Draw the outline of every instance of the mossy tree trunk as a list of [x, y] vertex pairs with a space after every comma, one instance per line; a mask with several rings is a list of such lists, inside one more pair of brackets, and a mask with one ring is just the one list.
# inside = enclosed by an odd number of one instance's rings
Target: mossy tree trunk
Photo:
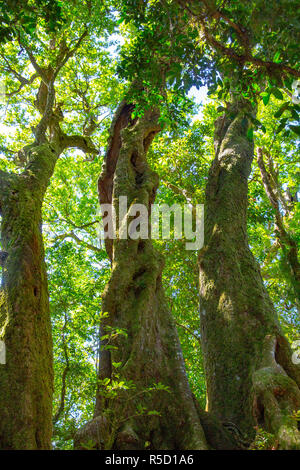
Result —
[[[136, 389], [125, 392], [119, 389], [117, 399], [104, 400], [103, 387], [98, 390], [94, 420], [79, 431], [74, 446], [84, 448], [85, 442], [93, 441], [96, 448], [142, 449], [146, 447], [154, 449], [207, 449], [207, 445], [195, 402], [188, 384], [184, 363], [175, 325], [168, 307], [161, 280], [163, 265], [163, 258], [154, 248], [150, 239], [122, 239], [119, 232], [115, 240], [107, 240], [106, 246], [112, 262], [111, 278], [103, 296], [103, 311], [109, 314], [102, 327], [106, 333], [114, 332], [120, 329], [126, 332], [126, 336], [120, 334], [108, 342], [117, 349], [102, 350], [100, 364], [99, 379], [111, 378], [115, 363], [121, 363], [117, 370], [119, 376], [118, 380], [134, 384]], [[154, 136], [160, 129], [158, 122], [158, 113], [154, 110], [147, 110], [141, 118], [132, 121], [130, 117], [132, 110], [131, 106], [121, 102], [113, 123], [104, 168], [99, 180], [100, 203], [113, 203], [119, 219], [119, 196], [128, 197], [128, 211], [125, 218], [119, 221], [124, 226], [134, 219], [129, 213], [132, 204], [143, 204], [148, 210], [154, 201], [159, 178], [149, 167], [147, 161], [147, 150]], [[161, 383], [170, 390], [148, 391], [156, 383]], [[147, 415], [154, 410], [161, 415]], [[108, 428], [110, 426], [110, 436], [105, 435]], [[144, 411], [140, 412], [139, 406], [144, 407]]]
[[253, 143], [247, 137], [249, 122], [248, 116], [252, 111], [248, 103], [236, 101], [229, 106], [224, 116], [216, 121], [215, 144], [215, 158], [211, 168], [206, 191], [205, 218], [205, 242], [199, 256], [200, 282], [200, 308], [202, 341], [207, 383], [207, 409], [224, 422], [233, 423], [245, 438], [251, 439], [254, 435], [254, 426], [259, 425], [277, 436], [280, 448], [300, 448], [300, 435], [297, 429], [297, 421], [290, 416], [300, 407], [300, 367], [292, 363], [292, 353], [281, 331], [275, 310], [264, 286], [259, 267], [248, 246], [247, 229], [247, 181], [250, 173], [253, 156]]
[[0, 199], [2, 220], [1, 227], [1, 237], [2, 247], [5, 258], [2, 269], [2, 280], [0, 304], [0, 338], [6, 345], [6, 365], [0, 365], [0, 449], [51, 449], [51, 425], [53, 380], [51, 327], [49, 310], [47, 280], [44, 258], [44, 252], [41, 228], [42, 224], [41, 214], [43, 198], [59, 154], [57, 150], [46, 143], [28, 150], [29, 165], [21, 175], [1, 173]]

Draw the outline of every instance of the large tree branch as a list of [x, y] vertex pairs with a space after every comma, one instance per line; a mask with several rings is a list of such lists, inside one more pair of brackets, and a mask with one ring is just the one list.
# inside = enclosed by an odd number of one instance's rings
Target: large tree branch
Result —
[[208, 0], [203, 0], [203, 2], [206, 7], [210, 17], [217, 20], [222, 20], [236, 32], [239, 40], [246, 53], [250, 55], [250, 42], [247, 30], [240, 25], [231, 20], [222, 10], [226, 1], [219, 7], [217, 7], [214, 1]]
[[63, 133], [57, 124], [55, 138], [51, 143], [45, 142], [39, 145], [35, 141], [35, 143], [24, 148], [23, 151], [26, 156], [26, 160], [29, 162], [25, 168], [23, 174], [35, 178], [40, 184], [46, 188], [52, 175], [57, 160], [63, 151], [69, 148], [77, 148], [86, 153], [96, 155], [99, 153], [91, 141], [90, 138], [78, 135], [69, 136]]
[[20, 43], [25, 49], [36, 72], [39, 75], [46, 86], [47, 94], [46, 103], [42, 118], [41, 119], [35, 130], [35, 135], [36, 143], [40, 144], [46, 141], [45, 133], [51, 121], [53, 114], [53, 108], [55, 100], [55, 92], [54, 85], [57, 75], [66, 63], [74, 54], [77, 51], [85, 37], [87, 36], [88, 32], [86, 29], [76, 42], [74, 47], [72, 49], [64, 48], [61, 49], [61, 57], [57, 57], [57, 64], [54, 70], [45, 69], [40, 66], [37, 61], [28, 45]]
[[4, 66], [4, 70], [13, 74], [17, 79], [20, 83], [18, 89], [6, 94], [6, 97], [10, 97], [15, 95], [15, 94], [19, 93], [24, 86], [32, 84], [34, 80], [38, 77], [38, 73], [35, 73], [28, 79], [20, 74], [14, 69], [11, 66], [9, 62], [6, 57], [2, 54], [1, 53], [1, 58], [3, 59], [6, 64], [6, 69]]
[[45, 133], [46, 133], [47, 128], [50, 123], [52, 115], [53, 108], [55, 100], [54, 80], [52, 79], [47, 86], [48, 88], [46, 104], [44, 112], [42, 117], [40, 121], [36, 127], [35, 132], [36, 144], [40, 144], [46, 141]]
[[2, 203], [3, 199], [9, 190], [9, 185], [10, 187], [9, 180], [11, 175], [8, 173], [2, 170], [0, 170], [0, 215], [2, 215]]
[[273, 160], [269, 152], [265, 152], [267, 157], [268, 163], [268, 170], [270, 178], [271, 186], [273, 187], [274, 193], [277, 197], [285, 211], [286, 214], [289, 213], [290, 209], [285, 198], [282, 193], [278, 180], [278, 170], [275, 169]]
[[118, 107], [111, 125], [107, 149], [104, 162], [104, 166], [98, 182], [100, 201], [101, 204], [112, 202], [113, 179], [121, 146], [121, 132], [128, 124], [130, 120], [131, 114], [134, 108], [134, 104], [128, 104], [123, 100]]
[[208, 43], [214, 48], [219, 51], [224, 55], [229, 58], [234, 60], [242, 65], [248, 62], [253, 64], [259, 67], [263, 67], [270, 71], [278, 71], [285, 72], [298, 78], [300, 78], [300, 71], [297, 70], [287, 65], [281, 63], [277, 63], [270, 61], [265, 61], [259, 58], [254, 57], [248, 52], [241, 54], [237, 53], [234, 49], [226, 46], [216, 39], [207, 27], [204, 21], [200, 21], [201, 27], [204, 35]]

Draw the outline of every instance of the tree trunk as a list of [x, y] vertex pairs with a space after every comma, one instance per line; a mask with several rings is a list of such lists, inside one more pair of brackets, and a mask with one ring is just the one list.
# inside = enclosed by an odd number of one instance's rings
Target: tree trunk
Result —
[[43, 199], [59, 153], [47, 143], [28, 150], [30, 163], [21, 175], [0, 173], [0, 206], [2, 218], [1, 231], [1, 240], [5, 260], [2, 267], [2, 284], [0, 294], [0, 338], [6, 345], [6, 364], [0, 364], [0, 449], [50, 449], [52, 429], [52, 400], [53, 380], [51, 327], [49, 310], [47, 280], [43, 248], [41, 211]]
[[300, 263], [298, 257], [298, 247], [296, 242], [285, 227], [283, 218], [281, 214], [279, 202], [284, 202], [286, 207], [286, 212], [288, 212], [289, 208], [283, 197], [280, 198], [280, 188], [274, 188], [272, 182], [271, 175], [267, 170], [264, 162], [263, 149], [258, 148], [257, 153], [257, 160], [261, 175], [264, 188], [271, 205], [274, 209], [275, 227], [275, 235], [278, 240], [282, 250], [286, 264], [289, 269], [290, 275], [288, 276], [288, 280], [291, 284], [294, 290], [296, 303], [299, 315], [300, 315]]
[[[99, 386], [94, 420], [86, 425], [77, 435], [74, 446], [84, 448], [85, 442], [94, 440], [94, 446], [98, 448], [133, 449], [207, 449], [207, 445], [197, 409], [187, 379], [184, 363], [176, 329], [164, 294], [161, 278], [164, 260], [154, 248], [150, 239], [122, 239], [119, 232], [115, 240], [108, 240], [107, 249], [112, 261], [111, 278], [103, 296], [103, 311], [109, 314], [102, 326], [105, 333], [114, 332], [120, 329], [127, 334], [116, 334], [114, 339], [104, 340], [116, 349], [102, 350], [100, 364], [99, 379], [113, 379], [114, 364], [121, 363], [117, 369], [118, 380], [135, 386], [127, 391], [119, 389], [117, 398], [105, 399], [103, 387]], [[113, 202], [117, 215], [117, 220], [121, 218], [118, 209], [119, 196], [128, 197], [128, 220], [121, 219], [124, 228], [134, 219], [129, 214], [131, 204], [143, 204], [148, 210], [154, 201], [159, 177], [149, 168], [146, 158], [147, 150], [154, 136], [160, 129], [158, 123], [158, 112], [151, 110], [146, 111], [142, 118], [132, 121], [130, 117], [133, 107], [122, 102], [113, 123], [104, 169], [99, 180], [100, 203]], [[159, 383], [163, 384], [168, 390], [149, 390]]]
[[254, 426], [258, 424], [277, 436], [280, 448], [300, 448], [300, 438], [296, 420], [290, 416], [300, 407], [300, 367], [292, 363], [292, 355], [288, 343], [282, 334], [274, 308], [263, 283], [258, 265], [249, 249], [247, 235], [247, 181], [250, 173], [253, 156], [253, 143], [246, 137], [249, 126], [247, 115], [253, 111], [246, 102], [236, 102], [230, 105], [225, 115], [216, 121], [215, 144], [215, 158], [211, 168], [206, 191], [205, 218], [205, 244], [199, 255], [200, 283], [200, 309], [202, 342], [207, 382], [207, 409], [229, 426], [233, 425], [249, 443], [254, 435]]

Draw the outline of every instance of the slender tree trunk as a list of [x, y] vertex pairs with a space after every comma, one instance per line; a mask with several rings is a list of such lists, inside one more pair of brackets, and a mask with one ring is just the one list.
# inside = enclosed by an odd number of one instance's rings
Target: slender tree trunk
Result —
[[264, 286], [258, 265], [249, 249], [247, 235], [247, 181], [250, 173], [253, 156], [253, 143], [246, 138], [249, 124], [247, 116], [251, 110], [247, 103], [237, 102], [229, 106], [225, 116], [216, 121], [215, 146], [216, 155], [210, 171], [206, 193], [205, 218], [205, 244], [199, 255], [200, 283], [200, 308], [202, 341], [207, 383], [207, 409], [228, 425], [232, 424], [249, 442], [254, 434], [254, 426], [258, 424], [277, 436], [280, 448], [300, 448], [300, 438], [296, 420], [290, 416], [300, 407], [300, 367], [292, 363], [292, 355], [288, 343], [282, 334], [274, 308]]
[[6, 364], [0, 365], [0, 449], [50, 449], [52, 429], [52, 402], [53, 380], [51, 327], [49, 310], [47, 280], [43, 249], [41, 212], [43, 199], [59, 153], [47, 143], [36, 147], [32, 147], [28, 152], [30, 163], [21, 175], [0, 173], [0, 205], [2, 218], [1, 229], [1, 241], [5, 260], [2, 264], [2, 284], [0, 294], [0, 338], [6, 345]]

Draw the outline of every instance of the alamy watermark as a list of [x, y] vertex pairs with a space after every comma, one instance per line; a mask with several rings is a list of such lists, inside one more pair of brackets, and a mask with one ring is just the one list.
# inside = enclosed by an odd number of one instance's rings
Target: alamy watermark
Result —
[[101, 204], [101, 211], [103, 215], [100, 223], [98, 235], [100, 240], [111, 239], [130, 239], [134, 240], [141, 239], [164, 239], [185, 240], [185, 246], [187, 250], [198, 250], [202, 248], [204, 240], [204, 204], [193, 205], [189, 204], [180, 205], [175, 203], [171, 206], [164, 204], [152, 204], [149, 208], [143, 204], [131, 204], [128, 208], [128, 201], [127, 196], [120, 196], [118, 202], [118, 218], [113, 204]]

